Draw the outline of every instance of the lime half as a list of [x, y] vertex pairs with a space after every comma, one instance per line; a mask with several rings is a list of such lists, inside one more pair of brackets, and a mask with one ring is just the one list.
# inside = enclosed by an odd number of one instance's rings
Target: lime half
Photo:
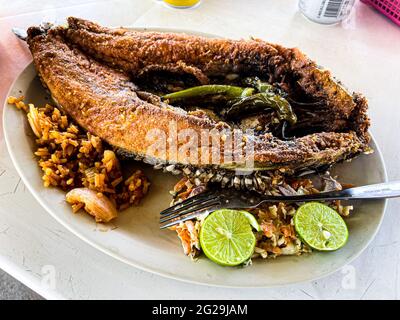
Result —
[[296, 231], [304, 242], [314, 249], [322, 251], [331, 251], [336, 250], [344, 246], [348, 238], [348, 230], [346, 224], [341, 216], [334, 210], [328, 206], [321, 203], [314, 202], [310, 202], [299, 207], [294, 217], [294, 224]]
[[241, 211], [226, 209], [221, 209], [210, 214], [204, 221], [200, 231], [200, 243], [203, 251], [208, 258], [218, 264], [226, 266], [236, 266], [248, 260], [253, 253], [256, 242], [255, 234], [253, 234], [252, 227], [247, 216]]

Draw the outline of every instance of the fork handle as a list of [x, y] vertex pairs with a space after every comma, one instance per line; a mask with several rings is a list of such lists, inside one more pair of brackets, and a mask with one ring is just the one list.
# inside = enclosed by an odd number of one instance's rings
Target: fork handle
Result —
[[400, 181], [392, 181], [394, 182], [389, 182], [377, 184], [373, 184], [364, 186], [351, 188], [339, 191], [324, 192], [322, 193], [305, 195], [285, 196], [269, 196], [261, 202], [276, 201], [298, 201], [302, 202], [304, 201], [327, 200], [345, 200], [374, 199], [378, 199], [400, 197]]

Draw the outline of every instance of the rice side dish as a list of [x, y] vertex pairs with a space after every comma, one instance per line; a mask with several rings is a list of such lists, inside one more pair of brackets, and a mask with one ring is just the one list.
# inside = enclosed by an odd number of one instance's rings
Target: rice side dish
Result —
[[24, 97], [9, 97], [7, 102], [26, 112], [28, 121], [36, 138], [37, 149], [34, 153], [38, 159], [38, 163], [43, 172], [42, 179], [45, 187], [56, 187], [68, 192], [66, 196], [67, 202], [71, 203], [73, 211], [77, 212], [82, 208], [95, 217], [97, 222], [107, 222], [117, 217], [117, 212], [138, 204], [148, 191], [150, 183], [141, 170], [137, 170], [127, 177], [124, 177], [120, 162], [115, 153], [106, 147], [100, 138], [84, 131], [59, 109], [47, 104], [42, 107], [36, 107], [32, 104], [27, 105], [23, 101]]

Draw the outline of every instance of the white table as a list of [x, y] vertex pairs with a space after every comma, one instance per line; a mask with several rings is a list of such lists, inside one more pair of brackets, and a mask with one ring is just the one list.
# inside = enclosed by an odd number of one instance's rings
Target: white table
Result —
[[[49, 19], [62, 22], [66, 16], [73, 15], [95, 20], [104, 25], [175, 27], [190, 29], [236, 38], [253, 36], [290, 46], [298, 46], [322, 65], [330, 67], [336, 76], [352, 89], [362, 91], [369, 99], [373, 134], [380, 145], [385, 159], [390, 179], [400, 179], [399, 133], [400, 123], [399, 95], [400, 91], [400, 29], [366, 6], [358, 3], [356, 13], [349, 22], [341, 26], [327, 27], [309, 22], [297, 12], [297, 0], [204, 0], [201, 6], [193, 10], [178, 10], [167, 8], [157, 1], [148, 0], [112, 1], [82, 1], [72, 0], [56, 1], [44, 0], [24, 4], [20, 1], [0, 0], [0, 40], [10, 38], [9, 31], [10, 26], [26, 27]], [[263, 299], [302, 299], [333, 298], [342, 299], [399, 298], [400, 244], [399, 220], [400, 200], [390, 200], [382, 227], [374, 242], [352, 265], [355, 271], [356, 281], [354, 289], [344, 285], [346, 269], [320, 280], [288, 287], [269, 289], [230, 289], [193, 285], [163, 278], [128, 266], [94, 249], [69, 232], [44, 211], [24, 187], [9, 158], [1, 131], [0, 136], [0, 267], [46, 298], [91, 299]], [[50, 288], [42, 278], [54, 267], [56, 277], [55, 288]], [[6, 49], [11, 56], [14, 49], [8, 48], [2, 41], [0, 50]], [[23, 66], [16, 61], [14, 66], [20, 70]]]

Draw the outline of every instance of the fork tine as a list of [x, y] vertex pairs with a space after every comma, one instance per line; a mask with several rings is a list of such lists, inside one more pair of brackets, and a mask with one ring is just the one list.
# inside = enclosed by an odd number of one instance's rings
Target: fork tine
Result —
[[160, 229], [164, 229], [180, 223], [191, 219], [197, 217], [195, 216], [199, 216], [202, 212], [209, 211], [214, 211], [214, 210], [219, 208], [217, 203], [217, 205], [212, 206], [212, 205], [203, 209], [201, 210], [203, 211], [192, 212], [183, 216], [181, 216], [178, 218], [173, 219], [166, 221], [160, 225]]
[[211, 190], [205, 192], [189, 198], [166, 209], [160, 212], [160, 215], [168, 215], [175, 212], [177, 210], [181, 209], [198, 201], [198, 200], [205, 199], [211, 195], [213, 195], [212, 194]]
[[204, 201], [198, 201], [192, 205], [188, 205], [183, 208], [181, 208], [177, 210], [171, 214], [167, 216], [164, 216], [160, 218], [160, 222], [164, 222], [181, 216], [185, 214], [198, 211], [206, 207], [211, 205], [220, 204], [220, 202], [218, 198], [211, 198], [211, 199]]

